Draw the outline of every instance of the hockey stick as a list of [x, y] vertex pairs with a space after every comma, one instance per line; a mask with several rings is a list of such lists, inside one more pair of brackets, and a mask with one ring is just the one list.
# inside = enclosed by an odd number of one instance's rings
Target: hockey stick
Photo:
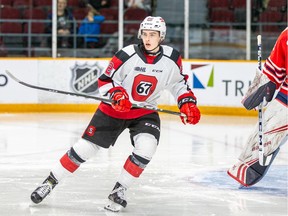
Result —
[[[265, 151], [265, 146], [263, 145], [264, 135], [264, 114], [263, 109], [265, 101], [265, 97], [264, 97], [262, 102], [259, 104], [258, 109], [258, 122], [259, 132], [258, 130], [259, 136], [259, 141], [258, 145], [259, 149], [259, 164], [262, 166], [267, 166], [270, 162], [272, 158], [271, 156], [267, 156], [267, 157], [264, 155]], [[258, 50], [257, 52], [258, 68], [260, 72], [262, 70], [262, 66], [261, 62], [262, 58], [262, 40], [261, 35], [258, 35], [257, 38], [257, 48]]]
[[[258, 107], [258, 126], [259, 132], [258, 130], [259, 136], [259, 141], [258, 145], [259, 149], [259, 162], [261, 166], [263, 166], [264, 160], [263, 142], [263, 106], [263, 102], [261, 102]], [[260, 72], [262, 68], [261, 62], [262, 58], [262, 44], [261, 35], [258, 35], [257, 38], [257, 52], [258, 68]]]
[[[50, 92], [63, 94], [73, 96], [77, 96], [92, 99], [109, 103], [114, 102], [110, 99], [100, 97], [92, 96], [78, 93], [70, 92], [59, 90], [32, 85], [28, 83], [26, 83], [22, 81], [17, 78], [11, 73], [7, 70], [6, 71], [6, 72], [10, 78], [11, 78], [17, 82], [27, 87]], [[136, 104], [132, 104], [132, 108], [139, 108], [161, 112], [174, 115], [181, 116], [181, 113], [179, 112], [157, 108], [145, 106], [140, 106]]]

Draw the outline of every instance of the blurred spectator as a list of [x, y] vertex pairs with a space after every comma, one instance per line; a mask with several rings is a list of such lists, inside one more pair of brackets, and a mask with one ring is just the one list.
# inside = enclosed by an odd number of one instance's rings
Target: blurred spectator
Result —
[[265, 9], [263, 10], [267, 9], [268, 5], [268, 4], [270, 0], [262, 0], [262, 7]]
[[140, 8], [146, 10], [148, 13], [149, 15], [151, 12], [151, 0], [125, 0], [126, 7], [129, 8]]
[[[79, 30], [78, 34], [86, 37], [81, 37], [80, 40], [80, 47], [87, 48], [95, 48], [100, 47], [102, 46], [101, 42], [97, 36], [98, 35], [100, 34], [100, 30], [101, 24], [105, 19], [105, 17], [101, 15], [97, 9], [97, 5], [93, 3], [95, 3], [95, 1], [89, 0], [87, 6], [89, 9], [87, 16], [83, 19], [79, 28]], [[83, 42], [82, 44], [81, 46], [81, 41]]]
[[[74, 32], [74, 28], [75, 20], [72, 13], [68, 10], [67, 6], [68, 0], [58, 0], [57, 5], [57, 47], [60, 48], [71, 48], [73, 43], [73, 37], [66, 37], [73, 34]], [[52, 12], [48, 15], [48, 19], [51, 20], [46, 28], [46, 33], [52, 33]], [[47, 43], [48, 41], [48, 46], [51, 46], [51, 38], [48, 38]]]

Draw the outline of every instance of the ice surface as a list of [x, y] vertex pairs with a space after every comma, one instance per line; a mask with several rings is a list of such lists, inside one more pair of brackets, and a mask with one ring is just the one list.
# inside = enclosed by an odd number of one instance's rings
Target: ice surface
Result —
[[101, 150], [96, 157], [85, 163], [74, 174], [63, 180], [47, 198], [40, 205], [33, 204], [30, 200], [30, 194], [49, 174], [50, 169], [81, 135], [92, 114], [82, 114], [0, 114], [0, 216], [26, 215], [51, 216], [57, 215], [82, 216], [113, 215], [126, 216], [223, 216], [283, 216], [288, 214], [287, 193], [287, 167], [288, 157], [287, 144], [284, 145], [267, 174], [259, 183], [252, 187], [239, 189], [239, 184], [226, 174], [227, 169], [235, 163], [249, 133], [258, 119], [254, 118], [213, 116], [203, 116], [201, 122], [197, 126], [183, 125], [178, 118], [170, 115], [161, 115], [162, 122], [160, 144], [154, 157], [141, 176], [129, 190], [127, 196], [128, 206], [122, 213], [114, 213], [106, 212], [103, 208], [107, 202], [107, 197], [114, 185], [125, 161], [132, 150], [129, 134], [126, 130], [119, 138], [115, 146], [107, 150]]

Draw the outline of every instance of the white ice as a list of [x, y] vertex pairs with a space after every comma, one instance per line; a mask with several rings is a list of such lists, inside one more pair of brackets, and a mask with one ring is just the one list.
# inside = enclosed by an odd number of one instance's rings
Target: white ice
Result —
[[114, 185], [125, 161], [132, 148], [127, 130], [120, 136], [115, 146], [107, 150], [101, 150], [94, 159], [86, 162], [71, 176], [63, 180], [43, 202], [37, 205], [30, 202], [30, 194], [49, 174], [50, 169], [81, 135], [93, 114], [73, 114], [69, 113], [49, 114], [0, 114], [0, 216], [24, 215], [51, 216], [98, 216], [102, 215], [139, 216], [261, 216], [288, 216], [287, 189], [287, 167], [288, 157], [287, 144], [283, 146], [279, 154], [267, 174], [259, 183], [252, 187], [239, 189], [239, 184], [227, 175], [226, 171], [235, 163], [248, 136], [257, 121], [255, 117], [203, 116], [201, 122], [195, 126], [182, 124], [178, 118], [170, 115], [161, 115], [162, 122], [160, 144], [154, 157], [141, 176], [129, 190], [127, 194], [128, 205], [124, 211], [117, 214], [104, 211], [103, 207], [107, 202], [107, 197]]

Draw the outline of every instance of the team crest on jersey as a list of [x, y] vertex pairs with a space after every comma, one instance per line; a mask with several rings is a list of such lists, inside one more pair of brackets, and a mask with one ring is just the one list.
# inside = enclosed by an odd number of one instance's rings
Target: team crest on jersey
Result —
[[95, 134], [96, 130], [97, 129], [93, 126], [91, 125], [86, 129], [85, 133], [89, 136], [93, 136]]
[[74, 67], [70, 70], [72, 70], [72, 89], [76, 92], [78, 93], [91, 94], [95, 93], [98, 89], [98, 83], [97, 81], [102, 71], [102, 68], [96, 63], [92, 65], [88, 65], [87, 63], [80, 65], [76, 63]]

